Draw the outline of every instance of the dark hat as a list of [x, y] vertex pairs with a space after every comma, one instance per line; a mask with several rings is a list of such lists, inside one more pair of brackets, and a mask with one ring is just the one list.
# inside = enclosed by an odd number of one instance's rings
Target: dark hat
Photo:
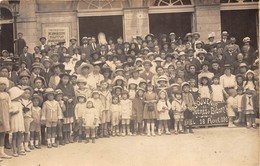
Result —
[[47, 40], [46, 37], [40, 37], [39, 41], [40, 40], [41, 41], [43, 39]]
[[71, 37], [70, 42], [73, 40], [77, 41], [77, 38], [75, 37]]
[[65, 44], [67, 42], [63, 41], [61, 41], [56, 44], [58, 45]]
[[122, 66], [124, 68], [127, 66], [131, 67], [132, 66], [135, 64], [132, 62], [124, 62]]
[[98, 55], [100, 57], [101, 54], [97, 52], [95, 52], [93, 53], [89, 56], [94, 57], [94, 55]]
[[35, 68], [43, 69], [43, 67], [42, 63], [36, 62], [32, 64], [32, 70]]
[[61, 78], [65, 76], [68, 76], [70, 79], [70, 74], [66, 72], [62, 73], [58, 76]]
[[149, 34], [145, 36], [146, 41], [149, 36], [153, 39], [154, 37], [155, 36], [151, 33], [149, 33]]
[[129, 49], [127, 52], [127, 54], [131, 54], [132, 51], [135, 52], [135, 56], [137, 53], [138, 52], [134, 49]]
[[19, 74], [19, 78], [26, 77], [30, 78], [31, 76], [29, 72], [27, 71], [23, 71]]
[[51, 68], [50, 69], [52, 72], [54, 69], [54, 68], [58, 67], [62, 70], [64, 70], [65, 66], [64, 64], [60, 63], [56, 62], [58, 63], [53, 64]]
[[145, 60], [143, 63], [143, 65], [148, 64], [152, 67], [153, 66], [150, 60]]
[[39, 100], [39, 104], [41, 104], [43, 102], [43, 98], [39, 95], [37, 94], [33, 94], [32, 96], [32, 100], [37, 99]]
[[196, 64], [190, 63], [189, 66], [189, 68], [192, 66], [196, 67], [194, 68], [197, 69], [197, 65]]
[[207, 61], [205, 61], [200, 65], [203, 66], [205, 65], [210, 66], [210, 63]]
[[224, 66], [224, 70], [227, 69], [229, 69], [233, 70], [233, 67], [229, 64], [225, 64]]
[[169, 53], [167, 53], [165, 57], [165, 59], [169, 58], [167, 57], [174, 58], [173, 54]]
[[162, 34], [161, 37], [162, 38], [167, 38], [167, 35], [166, 34]]
[[215, 63], [219, 64], [219, 61], [215, 59], [214, 58], [211, 62], [211, 65]]

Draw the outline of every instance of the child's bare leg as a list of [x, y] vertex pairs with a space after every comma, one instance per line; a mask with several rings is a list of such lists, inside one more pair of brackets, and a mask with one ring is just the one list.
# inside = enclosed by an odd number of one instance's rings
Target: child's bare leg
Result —
[[155, 136], [155, 132], [154, 134], [155, 128], [154, 130], [155, 126], [154, 120], [150, 120], [151, 124], [151, 135], [154, 136]]
[[32, 131], [30, 133], [30, 149], [33, 150], [34, 148], [34, 144], [35, 134], [34, 133], [36, 132]]
[[150, 131], [151, 120], [147, 120], [146, 122], [147, 132], [147, 136], [151, 136], [151, 129]]
[[12, 134], [12, 140], [13, 154], [14, 157], [18, 157], [18, 153], [17, 144], [17, 132], [13, 133]]
[[57, 145], [55, 141], [57, 141], [55, 139], [57, 134], [56, 129], [58, 128], [54, 127], [51, 127], [51, 142], [53, 147], [57, 147]]
[[47, 145], [50, 149], [51, 147], [51, 133], [52, 135], [51, 127], [47, 127]]
[[84, 143], [88, 143], [89, 142], [90, 134], [90, 127], [86, 127], [86, 142]]
[[161, 135], [162, 123], [163, 123], [162, 120], [159, 120], [158, 127], [158, 135]]
[[95, 127], [91, 127], [91, 133], [92, 143], [95, 143], [95, 136], [96, 138], [95, 131], [96, 133]]

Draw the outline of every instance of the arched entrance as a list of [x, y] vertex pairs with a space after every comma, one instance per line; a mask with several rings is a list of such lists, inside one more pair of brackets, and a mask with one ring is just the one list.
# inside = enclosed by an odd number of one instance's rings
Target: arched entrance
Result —
[[9, 50], [7, 51], [12, 52], [14, 51], [13, 36], [13, 27], [12, 18], [12, 14], [10, 10], [4, 7], [1, 7], [0, 5], [0, 50], [2, 53], [2, 50]]

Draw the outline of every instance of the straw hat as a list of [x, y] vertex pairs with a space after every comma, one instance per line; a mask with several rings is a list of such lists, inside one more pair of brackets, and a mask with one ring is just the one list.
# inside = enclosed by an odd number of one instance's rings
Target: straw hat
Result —
[[9, 80], [5, 77], [0, 77], [0, 84], [5, 84], [8, 88], [9, 86]]
[[53, 88], [47, 88], [45, 91], [45, 95], [51, 94], [55, 95], [55, 92]]
[[13, 87], [11, 88], [10, 88], [8, 92], [9, 92], [10, 98], [12, 100], [13, 100], [21, 96], [24, 92], [25, 91], [17, 87]]
[[87, 63], [82, 63], [77, 69], [77, 73], [80, 74], [81, 74], [81, 70], [84, 68], [88, 68], [91, 73], [93, 70], [93, 66], [91, 64]]

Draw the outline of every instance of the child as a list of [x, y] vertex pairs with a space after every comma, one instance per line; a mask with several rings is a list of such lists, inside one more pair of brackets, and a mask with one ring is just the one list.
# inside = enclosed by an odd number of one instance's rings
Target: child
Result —
[[155, 126], [154, 120], [157, 119], [157, 108], [156, 104], [158, 99], [157, 95], [154, 91], [154, 87], [150, 82], [147, 86], [147, 92], [145, 92], [144, 97], [144, 104], [145, 102], [143, 117], [146, 121], [147, 129], [147, 136], [155, 136], [154, 130], [154, 126]]
[[86, 107], [86, 98], [85, 94], [78, 94], [77, 97], [77, 101], [78, 101], [75, 107], [75, 117], [76, 123], [74, 129], [74, 138], [79, 137], [78, 142], [80, 143], [82, 142], [83, 134], [82, 136], [83, 128], [83, 120]]
[[[55, 92], [55, 99], [59, 104], [62, 112], [64, 113], [66, 111], [66, 107], [63, 100], [63, 93], [60, 89], [56, 89]], [[61, 119], [60, 123], [57, 124], [57, 138], [59, 142], [59, 145], [63, 145], [64, 147], [65, 143], [63, 137], [64, 136], [63, 133], [63, 115], [62, 117], [62, 121]]]
[[32, 97], [32, 105], [31, 109], [32, 117], [33, 120], [30, 125], [30, 149], [33, 150], [35, 148], [40, 149], [39, 140], [40, 140], [41, 122], [40, 123], [41, 115], [41, 108], [38, 106], [43, 102], [43, 98], [39, 95], [38, 94], [34, 94]]
[[245, 78], [245, 82], [244, 80], [243, 86], [245, 90], [248, 89], [254, 91], [256, 91], [257, 87], [255, 86], [257, 85], [254, 77], [254, 72], [250, 70], [249, 69], [246, 73]]
[[199, 91], [198, 93], [199, 90], [197, 86], [196, 85], [196, 80], [194, 79], [190, 79], [189, 81], [191, 94], [193, 95], [194, 101], [198, 101], [197, 100], [199, 96]]
[[52, 88], [47, 88], [45, 91], [45, 92], [47, 99], [43, 104], [42, 111], [42, 115], [41, 120], [46, 124], [47, 130], [47, 146], [48, 148], [57, 147], [57, 144], [55, 143], [56, 131], [57, 124], [60, 123], [60, 122], [62, 118], [62, 112], [60, 106], [58, 102], [54, 100], [55, 92]]
[[[10, 94], [10, 97], [9, 94], [7, 92], [7, 88], [9, 85], [9, 80], [5, 77], [0, 77], [0, 106], [1, 104], [0, 110], [1, 114], [0, 119], [1, 123], [0, 128], [0, 157], [3, 158], [11, 158], [11, 156], [7, 155], [4, 151], [5, 133], [9, 131], [10, 131], [10, 114], [12, 115], [12, 112], [9, 114], [9, 110], [10, 111], [14, 111], [9, 109], [11, 109], [11, 100], [17, 98], [21, 95], [22, 95], [23, 91], [15, 91], [16, 87]], [[14, 145], [13, 143], [13, 149], [14, 149], [13, 153], [16, 154], [17, 154], [16, 144]], [[20, 111], [16, 112], [18, 110], [15, 110], [16, 114]], [[20, 144], [18, 141], [18, 146], [20, 146]], [[15, 98], [10, 98], [13, 97], [15, 94]], [[1, 162], [3, 160], [1, 159], [0, 159]], [[21, 94], [18, 93], [21, 92]], [[20, 104], [18, 103], [17, 103], [18, 105]], [[22, 117], [21, 117], [22, 119], [24, 118]], [[11, 88], [9, 91], [10, 92]], [[17, 89], [19, 89], [18, 87]], [[16, 134], [16, 131], [15, 132]]]
[[138, 131], [138, 134], [142, 135], [143, 133], [143, 118], [144, 102], [144, 95], [145, 89], [144, 89], [140, 87], [140, 88], [137, 89], [135, 98], [134, 99], [132, 103], [133, 113], [134, 129], [133, 133], [135, 136]]
[[207, 77], [202, 77], [201, 80], [199, 87], [199, 90], [200, 98], [207, 98], [211, 99], [212, 97], [211, 98], [212, 94], [212, 88], [210, 84], [209, 78]]
[[78, 88], [75, 92], [76, 96], [79, 94], [83, 94], [86, 96], [86, 100], [87, 99], [91, 97], [91, 91], [89, 87], [88, 88], [86, 79], [82, 78], [78, 78], [77, 80], [77, 84]]
[[240, 125], [244, 125], [245, 123], [245, 119], [244, 112], [242, 110], [242, 106], [241, 108], [242, 104], [243, 92], [244, 91], [243, 87], [238, 87], [237, 90], [237, 95], [235, 97], [237, 104], [237, 110], [238, 116], [237, 120], [234, 121], [234, 123]]
[[108, 125], [110, 121], [110, 115], [111, 117], [110, 111], [110, 107], [112, 99], [112, 96], [109, 90], [109, 84], [105, 81], [101, 81], [101, 82], [100, 99], [102, 103], [103, 108], [102, 112], [102, 116], [101, 123], [102, 124], [101, 128], [101, 132], [100, 137], [104, 137], [102, 136], [108, 137]]
[[246, 89], [245, 93], [242, 98], [242, 100], [241, 107], [244, 112], [244, 113], [246, 116], [246, 124], [248, 129], [252, 127], [255, 128], [257, 128], [255, 121], [254, 103], [253, 96], [254, 98], [254, 91], [249, 89], [250, 88]]
[[119, 97], [117, 96], [113, 96], [112, 99], [112, 103], [110, 107], [111, 113], [111, 118], [112, 132], [112, 136], [116, 136], [114, 135], [120, 136], [119, 129], [119, 123], [121, 119], [121, 116], [122, 106], [119, 101]]
[[122, 100], [120, 101], [122, 112], [121, 111], [122, 115], [122, 136], [128, 135], [130, 136], [133, 134], [130, 131], [130, 121], [132, 114], [132, 102], [129, 98], [129, 94], [128, 91], [124, 91], [126, 90], [122, 91]]
[[171, 107], [171, 105], [169, 101], [167, 96], [167, 92], [165, 90], [161, 90], [158, 94], [159, 98], [159, 100], [157, 104], [157, 108], [159, 116], [158, 121], [159, 119], [158, 135], [161, 135], [161, 130], [164, 125], [165, 130], [167, 135], [170, 135], [170, 132], [168, 128], [168, 122], [166, 122], [170, 119], [169, 112], [169, 111]]
[[90, 136], [92, 139], [92, 143], [95, 143], [95, 130], [98, 117], [97, 116], [96, 111], [93, 105], [93, 99], [89, 98], [87, 101], [87, 102], [84, 114], [83, 115], [84, 122], [83, 125], [85, 127], [86, 131], [86, 143], [90, 142], [89, 141]]
[[175, 122], [174, 126], [175, 128], [175, 134], [178, 134], [180, 131], [180, 133], [184, 133], [183, 128], [184, 112], [186, 110], [186, 106], [184, 101], [183, 100], [181, 91], [178, 91], [173, 94], [175, 94], [175, 98], [172, 103], [172, 110], [174, 114], [174, 118]]
[[212, 91], [212, 101], [215, 102], [222, 102], [224, 101], [224, 97], [223, 95], [224, 93], [227, 98], [228, 95], [224, 89], [222, 85], [219, 84], [219, 78], [218, 76], [214, 76], [212, 79], [213, 83], [213, 85], [211, 85]]
[[98, 118], [97, 120], [96, 133], [96, 137], [97, 139], [99, 135], [98, 133], [99, 125], [101, 124], [102, 114], [103, 108], [104, 110], [102, 103], [100, 99], [100, 92], [97, 90], [93, 90], [92, 94], [93, 104], [96, 109], [94, 110], [98, 111], [96, 113]]
[[63, 129], [65, 136], [65, 143], [73, 143], [73, 140], [71, 136], [72, 126], [72, 125], [74, 121], [74, 108], [76, 99], [75, 94], [74, 88], [69, 81], [70, 79], [70, 75], [66, 73], [64, 73], [60, 75], [60, 82], [57, 86], [56, 89], [61, 89], [62, 93], [63, 91], [63, 96], [64, 104], [66, 105], [66, 109], [63, 113], [64, 118], [63, 119]]
[[30, 123], [33, 121], [31, 109], [32, 105], [32, 101], [30, 100], [32, 92], [33, 91], [31, 87], [27, 86], [24, 86], [23, 88], [24, 92], [19, 101], [22, 104], [23, 108], [24, 122], [25, 129], [24, 136], [24, 148], [26, 152], [30, 152], [30, 150], [28, 146], [30, 138], [29, 139], [30, 127]]
[[229, 118], [228, 127], [236, 127], [233, 122], [234, 122], [235, 112], [236, 107], [237, 109], [237, 103], [235, 97], [236, 93], [235, 89], [229, 89], [229, 98], [228, 96], [226, 103], [227, 101], [227, 109], [226, 107], [228, 118]]
[[187, 107], [184, 112], [184, 131], [186, 134], [188, 129], [189, 129], [189, 133], [193, 133], [192, 126], [192, 121], [194, 108], [193, 107], [195, 103], [192, 93], [190, 91], [190, 84], [188, 82], [184, 82], [182, 85], [183, 96], [183, 100], [185, 104], [186, 108]]
[[129, 99], [132, 100], [135, 98], [137, 86], [136, 82], [132, 80], [133, 81], [128, 81], [128, 85], [129, 95]]
[[244, 76], [240, 74], [238, 74], [237, 76], [236, 74], [236, 79], [237, 85], [236, 89], [238, 89], [238, 87], [242, 87], [243, 89], [244, 77]]

